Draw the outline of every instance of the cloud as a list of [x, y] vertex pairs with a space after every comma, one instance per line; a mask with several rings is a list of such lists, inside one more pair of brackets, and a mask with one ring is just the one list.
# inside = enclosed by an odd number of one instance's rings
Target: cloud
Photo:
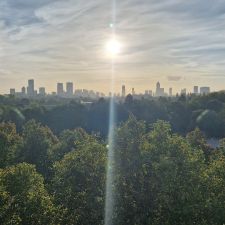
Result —
[[168, 77], [168, 81], [180, 81], [182, 77], [180, 76], [168, 76], [167, 79]]
[[[213, 85], [221, 85], [222, 73], [225, 69], [225, 43], [224, 39], [225, 33], [225, 2], [221, 0], [214, 1], [206, 0], [192, 0], [188, 1], [172, 0], [125, 0], [116, 2], [116, 21], [115, 26], [118, 38], [122, 43], [123, 51], [116, 61], [117, 79], [125, 78], [127, 83], [133, 84], [133, 80], [140, 80], [136, 84], [144, 87], [148, 82], [153, 83], [158, 80], [183, 82], [182, 77], [186, 77], [186, 82], [200, 82], [202, 78], [207, 79]], [[33, 76], [49, 85], [55, 78], [65, 80], [73, 80], [86, 86], [90, 81], [99, 80], [105, 76], [104, 81], [111, 78], [107, 75], [110, 69], [109, 60], [105, 55], [104, 48], [105, 43], [110, 37], [111, 32], [109, 25], [112, 21], [112, 5], [110, 1], [102, 0], [63, 0], [40, 0], [36, 1], [24, 0], [0, 0], [0, 65], [3, 71], [10, 71], [6, 74], [10, 79], [14, 77], [23, 78]], [[213, 74], [220, 74], [220, 80], [213, 79]], [[182, 74], [179, 76], [171, 76], [167, 74]], [[207, 78], [204, 74], [210, 74]]]

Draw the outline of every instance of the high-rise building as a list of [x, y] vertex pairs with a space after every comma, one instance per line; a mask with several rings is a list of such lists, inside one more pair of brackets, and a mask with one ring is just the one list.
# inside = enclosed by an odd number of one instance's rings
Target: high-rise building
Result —
[[63, 83], [57, 83], [57, 95], [62, 96], [64, 94]]
[[135, 90], [136, 89], [132, 88], [132, 95], [135, 95]]
[[125, 97], [126, 95], [126, 88], [124, 84], [122, 87], [122, 97]]
[[71, 82], [67, 82], [66, 85], [66, 92], [67, 96], [71, 97], [72, 95], [73, 97], [73, 83]]
[[26, 88], [24, 87], [21, 88], [21, 92], [24, 96], [26, 93]]
[[181, 90], [181, 95], [186, 95], [187, 93], [187, 92], [186, 88], [182, 89]]
[[160, 96], [164, 96], [165, 95], [164, 90], [164, 88], [161, 88], [160, 84], [161, 83], [157, 82], [156, 87], [156, 91], [155, 95], [159, 97]]
[[198, 86], [194, 86], [193, 92], [194, 94], [198, 94], [199, 92], [199, 87]]
[[172, 96], [173, 95], [172, 88], [169, 88], [169, 96]]
[[15, 89], [14, 88], [10, 88], [10, 95], [15, 95], [16, 93]]
[[45, 88], [44, 87], [40, 87], [39, 90], [39, 95], [41, 96], [45, 96], [46, 95]]
[[210, 87], [200, 87], [200, 94], [209, 94], [210, 92]]
[[34, 81], [35, 80], [32, 79], [28, 80], [28, 84], [27, 91], [28, 96], [34, 96], [35, 95], [34, 86]]

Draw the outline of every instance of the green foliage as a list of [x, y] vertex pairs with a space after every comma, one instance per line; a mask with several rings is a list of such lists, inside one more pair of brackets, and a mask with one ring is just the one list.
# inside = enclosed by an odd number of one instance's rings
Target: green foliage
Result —
[[140, 211], [142, 204], [143, 197], [141, 193], [142, 189], [143, 173], [141, 163], [141, 149], [140, 147], [143, 140], [143, 136], [145, 132], [145, 124], [142, 122], [138, 122], [133, 116], [117, 130], [115, 140], [115, 180], [115, 202], [116, 208], [114, 218], [114, 224], [127, 224], [131, 225], [140, 223], [142, 218]]
[[98, 143], [94, 140], [81, 143], [77, 148], [77, 149], [65, 155], [61, 161], [55, 163], [54, 168], [55, 174], [53, 180], [53, 184], [52, 189], [55, 195], [56, 203], [65, 208], [67, 213], [64, 216], [63, 224], [80, 224], [85, 225], [96, 224], [103, 224], [104, 206], [104, 190], [105, 186], [106, 148]]
[[[213, 95], [220, 103], [211, 102], [207, 105], [211, 98], [206, 96], [202, 97], [183, 98], [172, 104], [168, 99], [161, 98], [156, 101], [148, 100], [138, 101], [131, 99], [123, 105], [117, 104], [117, 112], [121, 112], [121, 120], [125, 120], [128, 114], [123, 107], [129, 109], [131, 115], [128, 120], [115, 129], [114, 151], [115, 155], [113, 185], [115, 200], [113, 219], [113, 224], [146, 225], [220, 225], [225, 224], [225, 140], [222, 139], [218, 148], [213, 150], [208, 144], [205, 137], [216, 130], [223, 119], [222, 115], [223, 109], [216, 108], [219, 111], [208, 111], [209, 115], [202, 114], [207, 107], [212, 109], [225, 102], [222, 95], [217, 96]], [[32, 120], [27, 122], [23, 127], [22, 132], [16, 130], [16, 126], [11, 123], [0, 123], [0, 224], [7, 225], [43, 225], [47, 224], [58, 225], [104, 225], [104, 211], [106, 176], [107, 154], [106, 141], [99, 136], [91, 135], [81, 128], [65, 130], [56, 137], [50, 128]], [[102, 107], [102, 115], [105, 115], [107, 102], [102, 100], [88, 110], [95, 110], [96, 124], [92, 123], [95, 131], [101, 127], [100, 117], [97, 116], [98, 107]], [[178, 130], [185, 135], [188, 121], [192, 121], [190, 127], [194, 128], [197, 117], [199, 127], [190, 132], [185, 136], [175, 134], [173, 130]], [[160, 112], [158, 117], [163, 118], [165, 113], [170, 112], [166, 116], [173, 124], [160, 120], [154, 123], [148, 123], [157, 119], [157, 112]], [[140, 121], [132, 114], [145, 118], [147, 121]], [[51, 109], [38, 114], [41, 121], [41, 114], [50, 113]], [[11, 98], [11, 104], [17, 104], [15, 99]], [[76, 128], [75, 122], [70, 128]], [[224, 133], [217, 134], [224, 138]], [[32, 103], [24, 102], [25, 106]], [[75, 111], [76, 104], [72, 103]], [[178, 124], [175, 122], [178, 115]], [[150, 107], [156, 107], [156, 111]], [[196, 107], [202, 109], [196, 111]]]
[[10, 165], [14, 164], [18, 159], [20, 151], [20, 146], [21, 148], [22, 141], [21, 137], [17, 134], [15, 124], [9, 123], [3, 123], [1, 124], [0, 125], [0, 168], [3, 168]]
[[39, 123], [34, 122], [33, 120], [26, 123], [23, 129], [23, 134], [22, 132], [23, 140], [23, 146], [21, 156], [21, 160], [28, 163], [36, 165], [37, 171], [47, 176], [50, 172], [51, 158], [52, 153], [51, 152], [54, 145], [58, 143], [58, 141], [57, 137], [53, 135], [52, 131], [47, 127], [43, 126]]
[[[153, 203], [153, 214], [150, 218], [153, 224], [194, 224], [200, 222], [197, 215], [201, 214], [201, 206], [202, 204], [201, 193], [198, 187], [202, 171], [204, 167], [203, 161], [204, 157], [200, 151], [192, 151], [191, 146], [187, 143], [185, 139], [176, 135], [171, 135], [168, 128], [168, 124], [165, 124], [164, 130], [167, 130], [162, 137], [160, 129], [154, 129], [150, 134], [147, 145], [145, 147], [145, 156], [150, 160], [145, 162], [145, 167], [151, 168], [151, 171], [146, 172], [151, 174], [151, 180], [149, 185], [150, 189], [149, 191], [152, 195]], [[160, 124], [161, 129], [163, 129], [162, 124]], [[159, 128], [158, 124], [155, 128]], [[159, 140], [156, 139], [161, 136]]]
[[201, 132], [199, 128], [196, 128], [195, 130], [189, 133], [188, 133], [186, 138], [188, 142], [189, 142], [192, 147], [193, 151], [200, 150], [205, 154], [205, 157], [206, 161], [209, 161], [209, 158], [213, 151], [207, 143], [205, 137], [202, 132]]
[[88, 142], [91, 140], [93, 140], [93, 137], [88, 135], [84, 130], [80, 128], [81, 129], [71, 130], [67, 130], [63, 131], [60, 135], [58, 144], [53, 147], [52, 156], [50, 157], [54, 160], [52, 161], [57, 161], [63, 158], [64, 155], [76, 149], [82, 143]]
[[22, 225], [43, 225], [58, 224], [55, 220], [55, 209], [50, 197], [45, 189], [44, 184], [44, 180], [42, 176], [37, 173], [34, 166], [23, 163], [15, 166], [0, 170], [0, 224], [5, 225], [15, 224]]
[[217, 114], [215, 111], [213, 111], [205, 110], [197, 119], [197, 123], [201, 130], [202, 130], [210, 137], [217, 137], [221, 135], [224, 135], [225, 131], [225, 126], [222, 120]]

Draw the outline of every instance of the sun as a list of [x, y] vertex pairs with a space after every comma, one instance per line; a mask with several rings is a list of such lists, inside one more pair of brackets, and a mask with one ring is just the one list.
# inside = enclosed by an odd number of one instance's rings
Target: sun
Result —
[[109, 40], [106, 46], [107, 53], [111, 55], [113, 57], [114, 57], [119, 54], [120, 54], [121, 50], [121, 43], [115, 39], [111, 39], [110, 42]]

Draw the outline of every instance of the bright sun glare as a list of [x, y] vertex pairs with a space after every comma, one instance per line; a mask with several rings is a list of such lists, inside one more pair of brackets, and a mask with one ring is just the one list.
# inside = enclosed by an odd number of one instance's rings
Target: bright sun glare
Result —
[[121, 43], [114, 39], [110, 40], [107, 44], [106, 49], [108, 53], [112, 56], [114, 56], [118, 55], [121, 51]]

